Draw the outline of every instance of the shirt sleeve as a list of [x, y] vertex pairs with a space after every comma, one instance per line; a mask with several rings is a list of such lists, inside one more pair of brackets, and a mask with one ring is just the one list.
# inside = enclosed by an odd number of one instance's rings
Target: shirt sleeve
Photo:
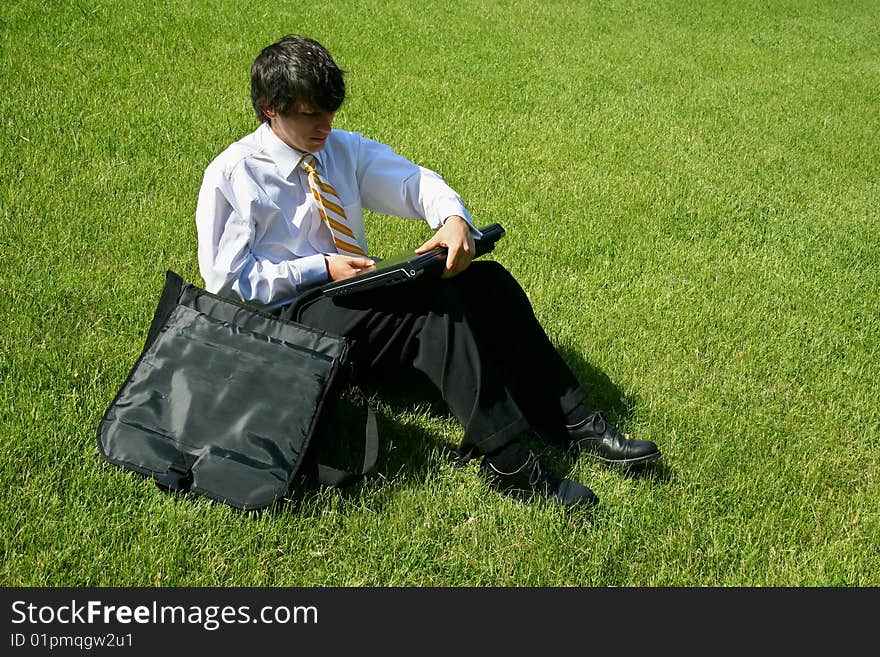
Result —
[[400, 217], [424, 219], [434, 230], [438, 229], [449, 216], [458, 215], [465, 219], [475, 233], [479, 234], [473, 224], [471, 216], [460, 195], [448, 185], [438, 173], [418, 165], [401, 156], [388, 146], [361, 136], [357, 159], [357, 179], [363, 206], [373, 211]]
[[290, 302], [303, 288], [327, 281], [326, 265], [323, 254], [315, 254], [292, 260], [274, 261], [254, 251], [255, 221], [272, 222], [282, 211], [269, 199], [244, 166], [238, 166], [232, 172], [209, 166], [205, 173], [197, 202], [196, 217], [199, 267], [208, 291], [226, 296], [231, 296], [260, 306], [275, 307]]

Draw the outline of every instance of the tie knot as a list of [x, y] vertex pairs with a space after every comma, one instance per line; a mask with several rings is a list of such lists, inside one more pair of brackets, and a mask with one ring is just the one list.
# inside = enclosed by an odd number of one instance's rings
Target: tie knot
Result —
[[316, 157], [311, 154], [305, 154], [301, 159], [299, 163], [300, 167], [310, 174], [316, 172], [318, 163]]

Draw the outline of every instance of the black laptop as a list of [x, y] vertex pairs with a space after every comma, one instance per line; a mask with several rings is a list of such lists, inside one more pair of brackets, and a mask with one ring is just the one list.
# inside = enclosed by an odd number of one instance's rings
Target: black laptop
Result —
[[[335, 296], [354, 293], [413, 280], [422, 277], [439, 277], [444, 270], [447, 251], [446, 247], [439, 247], [422, 254], [417, 254], [413, 251], [407, 251], [386, 259], [377, 260], [375, 269], [344, 280], [331, 282], [322, 286], [321, 291], [325, 296]], [[500, 224], [495, 223], [478, 229], [482, 236], [475, 238], [475, 258], [493, 250], [497, 241], [506, 233]]]

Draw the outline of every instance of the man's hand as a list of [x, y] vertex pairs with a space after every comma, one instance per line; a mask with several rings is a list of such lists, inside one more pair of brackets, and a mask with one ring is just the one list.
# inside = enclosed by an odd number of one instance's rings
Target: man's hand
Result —
[[438, 246], [443, 246], [447, 248], [446, 266], [441, 278], [450, 278], [462, 272], [470, 265], [475, 253], [475, 246], [470, 227], [464, 219], [457, 215], [452, 215], [446, 219], [442, 227], [426, 242], [415, 251], [419, 254], [424, 253]]
[[375, 268], [374, 261], [369, 258], [363, 257], [355, 257], [339, 255], [329, 255], [325, 257], [328, 274], [332, 281], [337, 281], [347, 279], [362, 272], [370, 271]]

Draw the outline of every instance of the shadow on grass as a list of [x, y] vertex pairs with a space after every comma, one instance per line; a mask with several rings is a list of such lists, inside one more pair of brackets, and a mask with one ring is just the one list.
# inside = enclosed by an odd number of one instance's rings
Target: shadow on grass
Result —
[[618, 424], [630, 416], [637, 403], [637, 398], [626, 398], [618, 387], [613, 383], [608, 375], [596, 368], [584, 359], [580, 353], [565, 345], [558, 347], [558, 351], [577, 378], [587, 395], [585, 406], [590, 410], [601, 410], [611, 422]]
[[[420, 375], [411, 375], [391, 382], [383, 382], [378, 422], [380, 446], [376, 468], [368, 477], [378, 477], [389, 482], [400, 483], [423, 481], [436, 464], [433, 460], [437, 454], [443, 460], [463, 465], [457, 450], [435, 433], [424, 428], [418, 420], [408, 421], [407, 417], [414, 409], [440, 421], [454, 421], [445, 403], [431, 383]], [[319, 462], [353, 472], [363, 463], [364, 404], [349, 397], [341, 405], [327, 434], [336, 437], [320, 445], [318, 451]], [[601, 410], [611, 422], [620, 425], [631, 415], [638, 402], [637, 398], [625, 397], [608, 376], [583, 359], [581, 355], [570, 348], [562, 347], [559, 352], [577, 377], [587, 394], [586, 406], [591, 410]], [[562, 473], [572, 466], [564, 448], [550, 436], [535, 435], [525, 439], [527, 446], [543, 456], [551, 467]], [[659, 482], [669, 480], [673, 472], [661, 459], [648, 464], [628, 467], [610, 466], [626, 478], [644, 478]], [[322, 487], [316, 482], [300, 479], [292, 489], [288, 503], [308, 502], [321, 494]], [[356, 483], [338, 488], [339, 494], [345, 499], [355, 499], [363, 494], [364, 487]]]
[[[394, 383], [384, 388], [379, 400], [376, 404], [379, 440], [379, 453], [375, 469], [366, 476], [370, 479], [378, 478], [394, 484], [423, 481], [436, 464], [434, 455], [438, 454], [441, 459], [455, 463], [460, 462], [456, 449], [436, 433], [425, 428], [419, 420], [411, 417], [412, 411], [417, 410], [433, 418], [445, 421], [454, 421], [445, 404], [430, 384], [414, 379]], [[364, 448], [364, 402], [348, 394], [341, 402], [325, 435], [333, 437], [316, 446], [316, 456], [319, 463], [350, 472], [358, 471], [363, 462]], [[291, 491], [292, 503], [302, 497], [304, 502], [321, 494], [322, 486], [315, 481], [299, 478]], [[357, 482], [336, 489], [343, 499], [353, 499], [362, 495], [364, 488]]]

